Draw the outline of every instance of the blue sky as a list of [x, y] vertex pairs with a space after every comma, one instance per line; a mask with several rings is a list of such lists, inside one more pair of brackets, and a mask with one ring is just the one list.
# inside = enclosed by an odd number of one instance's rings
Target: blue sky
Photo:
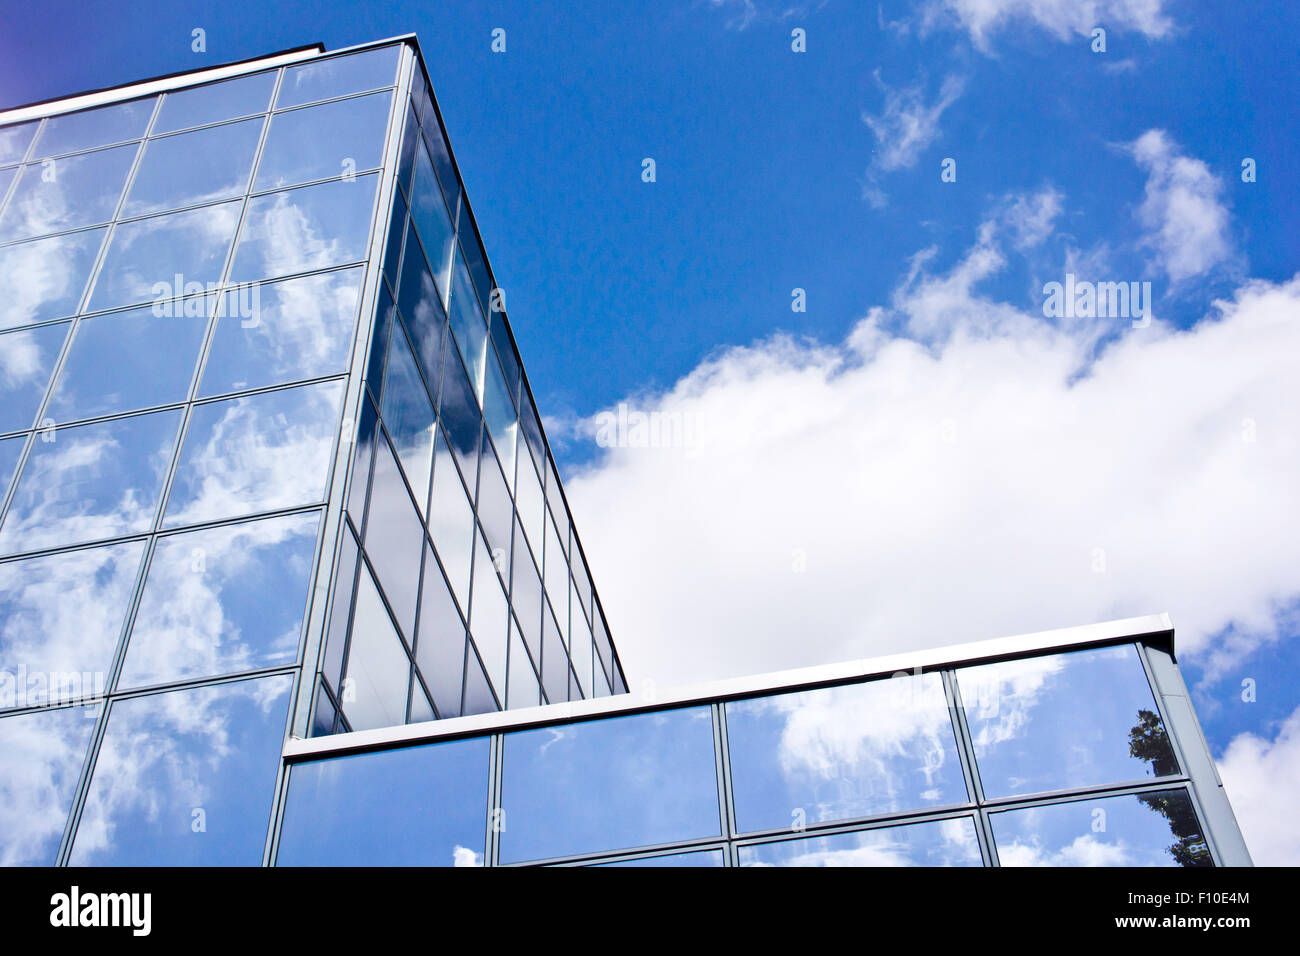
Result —
[[[1264, 780], [1300, 785], [1299, 571], [1294, 353], [1300, 206], [1294, 160], [1300, 7], [1285, 0], [1258, 3], [1247, 16], [1229, 5], [1168, 0], [888, 0], [876, 3], [687, 0], [601, 3], [44, 3], [13, 8], [0, 41], [0, 101], [11, 105], [320, 41], [330, 49], [400, 33], [417, 32], [552, 441], [616, 636], [632, 672], [668, 682], [797, 665], [1158, 611], [1173, 615], [1197, 704], [1258, 858], [1300, 863], [1300, 827], [1284, 822]], [[1151, 281], [1154, 325], [1044, 319], [1043, 285], [1070, 272], [1087, 281]], [[704, 449], [605, 448], [593, 440], [593, 416], [620, 403], [703, 418]], [[193, 28], [207, 31], [207, 54], [190, 51]], [[1092, 27], [1106, 28], [1106, 52], [1090, 50]], [[805, 29], [807, 53], [791, 51], [793, 28]], [[1243, 158], [1256, 160], [1257, 182], [1241, 181]], [[956, 159], [956, 182], [940, 181], [943, 159]], [[506, 29], [506, 53], [489, 48], [495, 27]], [[641, 181], [643, 158], [655, 159], [657, 182]], [[806, 290], [807, 311], [791, 311], [793, 289]], [[1240, 700], [1245, 679], [1258, 682], [1253, 704]]]

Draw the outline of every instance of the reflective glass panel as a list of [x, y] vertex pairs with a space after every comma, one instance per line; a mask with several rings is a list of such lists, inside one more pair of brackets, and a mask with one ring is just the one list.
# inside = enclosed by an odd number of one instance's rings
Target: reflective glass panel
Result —
[[256, 197], [250, 200], [231, 273], [231, 282], [246, 282], [317, 270], [365, 259], [377, 177], [371, 173], [348, 181], [339, 180]]
[[421, 365], [428, 377], [431, 395], [437, 395], [442, 362], [442, 351], [446, 325], [445, 314], [424, 259], [418, 239], [410, 231], [403, 264], [398, 306], [410, 332]]
[[205, 301], [203, 297], [175, 304], [174, 315], [156, 314], [165, 310], [146, 307], [85, 319], [79, 322], [45, 416], [59, 423], [185, 401], [206, 329]]
[[720, 833], [718, 799], [711, 716], [705, 706], [563, 725], [507, 734], [504, 739], [503, 804], [509, 824], [501, 835], [501, 861], [515, 862], [712, 836]]
[[325, 656], [322, 666], [322, 672], [332, 690], [339, 692], [349, 619], [355, 588], [359, 549], [357, 541], [350, 526], [345, 522], [335, 578]]
[[392, 94], [385, 92], [277, 114], [273, 116], [259, 165], [255, 188], [260, 191], [361, 172], [382, 166], [382, 155]]
[[104, 693], [143, 554], [143, 542], [130, 542], [99, 548], [84, 549], [0, 564], [0, 708], [43, 706], [56, 701], [85, 700]]
[[368, 569], [362, 565], [342, 691], [344, 712], [353, 731], [401, 725], [405, 723], [407, 697], [409, 690], [410, 662]]
[[235, 673], [295, 662], [314, 558], [318, 515], [310, 513], [218, 527], [162, 538], [155, 548], [118, 685], [123, 688]]
[[620, 860], [594, 865], [602, 867], [724, 867], [723, 853], [721, 849], [707, 850], [645, 857], [629, 860]]
[[452, 222], [435, 178], [432, 165], [424, 149], [421, 145], [416, 150], [416, 161], [411, 204], [411, 216], [436, 281], [436, 287], [444, 307], [447, 301], [448, 285], [455, 239]]
[[508, 486], [513, 488], [515, 483], [515, 464], [517, 423], [514, 406], [510, 399], [499, 366], [489, 349], [486, 375], [484, 399], [484, 420], [497, 452]]
[[507, 685], [507, 708], [535, 706], [540, 703], [540, 683], [527, 650], [516, 628], [512, 626], [511, 631]]
[[483, 539], [480, 535], [477, 540], [470, 622], [470, 630], [484, 664], [485, 670], [498, 699], [504, 699], [506, 687], [506, 672], [509, 617], [508, 606], [494, 567], [497, 560], [505, 560], [489, 550]]
[[461, 352], [475, 396], [482, 397], [487, 338], [485, 324], [464, 263], [458, 253], [456, 264], [452, 274], [449, 320], [453, 336]]
[[11, 482], [14, 476], [23, 449], [26, 443], [26, 436], [18, 436], [0, 441], [0, 501], [7, 493]]
[[541, 484], [536, 472], [532, 467], [531, 456], [522, 453], [518, 465], [515, 492], [517, 509], [520, 521], [532, 547], [539, 557], [544, 538], [545, 505]]
[[0, 219], [0, 241], [9, 241], [73, 229], [112, 220], [138, 146], [133, 145], [86, 153], [24, 167], [13, 195]]
[[395, 319], [396, 307], [386, 286], [381, 283], [379, 290], [379, 299], [371, 331], [371, 341], [366, 373], [366, 382], [370, 393], [376, 401], [382, 399], [382, 384], [384, 368], [387, 355], [387, 344]]
[[293, 680], [288, 674], [119, 700], [113, 704], [71, 853], [71, 865], [230, 865], [257, 866], [261, 861], [268, 827]]
[[53, 866], [99, 710], [98, 706], [42, 710], [0, 719], [0, 866]]
[[440, 433], [436, 441], [436, 458], [429, 514], [429, 530], [460, 606], [467, 609], [469, 605], [469, 583], [471, 559], [474, 537], [474, 518], [472, 509], [456, 472], [455, 464]]
[[542, 587], [538, 573], [520, 527], [516, 523], [514, 548], [511, 557], [511, 604], [526, 642], [533, 654], [534, 662], [538, 662], [540, 655], [539, 631], [541, 622]]
[[814, 823], [966, 802], [967, 795], [941, 677], [937, 674], [922, 674], [730, 702], [725, 704], [738, 828], [743, 831], [785, 828], [802, 822]]
[[116, 225], [90, 301], [91, 311], [150, 301], [156, 301], [202, 290], [219, 279], [238, 220], [241, 200], [213, 206]]
[[169, 498], [165, 524], [173, 526], [315, 503], [323, 500], [339, 424], [338, 413], [343, 391], [341, 382], [327, 382], [200, 405], [193, 410]]
[[1123, 645], [958, 669], [957, 678], [986, 797], [1001, 797], [1033, 792], [1122, 782], [1179, 772], [1135, 646]]
[[357, 429], [352, 472], [347, 492], [346, 508], [355, 530], [359, 533], [363, 532], [367, 498], [372, 467], [373, 451], [378, 431], [377, 413], [367, 395], [362, 403], [360, 419]]
[[549, 702], [557, 703], [568, 699], [568, 678], [569, 664], [566, 649], [552, 611], [548, 603], [543, 610], [542, 644], [542, 672], [544, 692]]
[[399, 192], [394, 195], [394, 205], [389, 218], [389, 229], [385, 244], [383, 264], [384, 274], [393, 290], [397, 288], [402, 245], [406, 230], [406, 207]]
[[276, 75], [275, 70], [167, 94], [152, 132], [155, 135], [264, 112], [268, 107]]
[[421, 673], [433, 696], [440, 718], [459, 716], [465, 651], [465, 626], [446, 582], [431, 551], [426, 548], [416, 661]]
[[419, 587], [420, 563], [424, 539], [422, 523], [398, 470], [398, 466], [388, 442], [382, 439], [377, 442], [373, 481], [364, 538], [365, 549], [402, 632], [409, 642], [413, 638]]
[[240, 196], [246, 192], [263, 121], [260, 118], [149, 140], [121, 215], [128, 217], [146, 214]]
[[446, 199], [447, 208], [455, 213], [460, 198], [460, 187], [451, 158], [450, 152], [437, 117], [430, 97], [424, 96], [421, 111], [422, 130], [424, 142], [429, 151]]
[[31, 427], [49, 382], [51, 372], [69, 328], [68, 323], [0, 334], [0, 432], [16, 431]]
[[989, 814], [1001, 866], [1125, 866], [1212, 866], [1211, 855], [1187, 792], [1181, 788], [1047, 805]]
[[740, 866], [767, 867], [834, 867], [981, 866], [982, 862], [973, 820], [970, 816], [952, 819], [746, 846], [737, 849]]
[[37, 142], [33, 157], [40, 158], [136, 139], [143, 136], [154, 109], [156, 99], [152, 97], [53, 117], [47, 120]]
[[482, 418], [478, 405], [456, 350], [449, 347], [444, 350], [443, 369], [440, 396], [439, 417], [469, 488], [474, 493], [477, 480], [477, 461]]
[[433, 442], [435, 427], [434, 408], [401, 325], [397, 322], [390, 337], [388, 360], [381, 413], [422, 514], [425, 508], [433, 462]]
[[500, 707], [487, 678], [480, 658], [471, 639], [467, 644], [465, 685], [461, 711], [466, 715], [497, 712]]
[[109, 538], [148, 530], [152, 525], [159, 495], [170, 461], [180, 419], [180, 411], [169, 411], [56, 430], [42, 435], [33, 444], [0, 533], [0, 553], [11, 553]]
[[34, 121], [27, 123], [8, 126], [0, 128], [0, 164], [17, 163], [23, 159], [36, 131], [39, 121]]
[[106, 229], [96, 229], [0, 248], [0, 329], [18, 327], [73, 314], [77, 311], [88, 278]]
[[[540, 424], [526, 386], [521, 386], [520, 393], [520, 420], [523, 432], [536, 463], [545, 461], [546, 456], [545, 447]], [[538, 469], [540, 475], [541, 469], [539, 464]]]
[[406, 112], [398, 162], [397, 177], [401, 187], [401, 194], [409, 197], [411, 188], [411, 181], [417, 144], [419, 140], [418, 119], [413, 109], [408, 105]]
[[364, 268], [357, 268], [245, 287], [224, 294], [204, 371], [200, 394], [207, 396], [345, 373], [356, 329], [360, 284]]
[[509, 567], [513, 514], [512, 502], [495, 456], [486, 442], [482, 445], [478, 502], [478, 514], [490, 546], [497, 558], [497, 563], [505, 575]]
[[489, 739], [479, 738], [381, 751], [296, 764], [292, 770], [276, 865], [365, 866], [482, 866], [487, 819]]
[[377, 49], [330, 58], [291, 67], [285, 70], [277, 102], [277, 109], [394, 85], [399, 46], [390, 46]]

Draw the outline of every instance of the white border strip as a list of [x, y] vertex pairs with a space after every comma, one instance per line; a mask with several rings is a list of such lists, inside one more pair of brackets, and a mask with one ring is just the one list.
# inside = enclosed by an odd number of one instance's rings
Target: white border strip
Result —
[[647, 700], [626, 694], [305, 739], [296, 737], [287, 738], [281, 755], [286, 759], [301, 759], [453, 737], [480, 735], [556, 723], [782, 691], [889, 674], [956, 666], [989, 660], [1068, 650], [1085, 646], [1161, 636], [1173, 652], [1173, 624], [1167, 613], [901, 653], [852, 662], [810, 667], [690, 685]]

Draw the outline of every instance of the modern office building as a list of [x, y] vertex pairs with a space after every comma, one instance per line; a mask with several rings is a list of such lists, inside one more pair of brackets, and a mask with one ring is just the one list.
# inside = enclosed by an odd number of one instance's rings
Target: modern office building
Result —
[[647, 701], [629, 691], [414, 37], [327, 53], [317, 46], [0, 112], [0, 864], [505, 864], [1092, 863], [1245, 864], [1249, 861], [1178, 673], [1168, 619], [1149, 618], [914, 656], [729, 682]]

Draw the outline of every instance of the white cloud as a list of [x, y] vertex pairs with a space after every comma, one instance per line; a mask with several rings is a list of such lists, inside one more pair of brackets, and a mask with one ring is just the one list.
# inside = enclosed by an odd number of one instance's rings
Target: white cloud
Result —
[[1294, 812], [1296, 795], [1300, 790], [1300, 708], [1285, 721], [1274, 741], [1269, 741], [1253, 734], [1243, 734], [1234, 739], [1218, 763], [1222, 779], [1256, 865], [1300, 865], [1300, 821]]
[[927, 103], [922, 84], [895, 88], [883, 83], [877, 70], [875, 77], [885, 94], [884, 108], [878, 116], [863, 111], [862, 118], [877, 138], [878, 148], [873, 158], [873, 170], [887, 171], [914, 166], [922, 151], [939, 135], [939, 122], [942, 115], [963, 93], [964, 83], [959, 77], [950, 75], [943, 82], [937, 98], [931, 103]]
[[709, 359], [658, 399], [659, 410], [694, 417], [698, 435], [689, 448], [609, 448], [596, 464], [567, 482], [569, 493], [631, 681], [653, 678], [662, 685], [820, 663], [1167, 610], [1173, 615], [1185, 655], [1206, 654], [1209, 637], [1230, 624], [1243, 634], [1235, 658], [1275, 635], [1275, 603], [1295, 596], [1300, 554], [1299, 382], [1290, 357], [1300, 351], [1300, 282], [1247, 284], [1190, 330], [1126, 328], [1095, 357], [1098, 325], [1053, 326], [1034, 309], [1023, 310], [979, 295], [978, 284], [1003, 266], [997, 227], [986, 225], [972, 251], [947, 273], [930, 276], [922, 253], [889, 306], [873, 309], [842, 344], [827, 345], [780, 336]]
[[1021, 21], [1032, 21], [1062, 42], [1076, 35], [1087, 36], [1094, 27], [1137, 32], [1154, 39], [1165, 37], [1173, 28], [1173, 23], [1164, 13], [1164, 0], [928, 0], [923, 9], [925, 26], [952, 24], [967, 31], [978, 48], [987, 49], [990, 34]]
[[1154, 251], [1156, 265], [1175, 283], [1200, 275], [1229, 260], [1233, 255], [1228, 212], [1220, 200], [1222, 185], [1203, 161], [1180, 154], [1163, 130], [1149, 130], [1131, 145], [1137, 163], [1149, 172], [1144, 200], [1137, 214], [1146, 231], [1142, 243]]
[[1017, 249], [1024, 250], [1039, 245], [1051, 234], [1056, 220], [1062, 209], [1062, 193], [1049, 186], [1032, 195], [1023, 194], [1008, 198], [1007, 206], [1003, 214], [1003, 220], [1013, 233], [1013, 243]]

